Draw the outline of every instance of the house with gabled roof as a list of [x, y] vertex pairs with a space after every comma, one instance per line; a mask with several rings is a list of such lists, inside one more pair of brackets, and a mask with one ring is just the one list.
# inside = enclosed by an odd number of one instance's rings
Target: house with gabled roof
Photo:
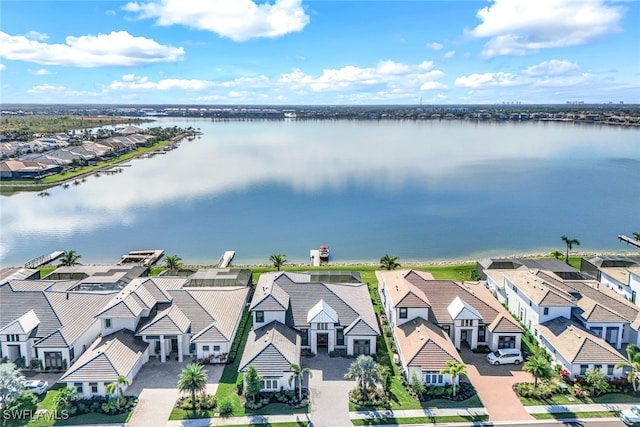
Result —
[[446, 367], [446, 360], [462, 361], [458, 352], [463, 347], [474, 349], [483, 344], [493, 350], [500, 348], [519, 348], [523, 330], [512, 318], [510, 314], [494, 299], [485, 287], [477, 283], [461, 283], [445, 280], [435, 280], [430, 273], [414, 270], [376, 271], [380, 297], [397, 345], [399, 358], [408, 380], [422, 372], [424, 381], [428, 384], [442, 385], [451, 382], [447, 377], [439, 374], [439, 370]]
[[261, 389], [267, 391], [277, 391], [282, 388], [288, 390], [294, 389], [295, 385], [291, 378], [294, 374], [291, 368], [292, 364], [300, 365], [301, 347], [301, 337], [298, 331], [279, 322], [275, 321], [250, 331], [238, 370], [244, 373], [252, 364], [261, 376]]
[[561, 365], [574, 376], [584, 376], [589, 369], [596, 369], [608, 377], [624, 377], [624, 368], [615, 368], [616, 363], [624, 362], [625, 358], [608, 343], [588, 330], [578, 323], [563, 317], [559, 317], [540, 324], [536, 328], [538, 338], [541, 344], [552, 356], [553, 362]]
[[[348, 283], [328, 283], [313, 281], [312, 275], [304, 273], [277, 272], [262, 274], [257, 285], [250, 306], [253, 319], [253, 334], [251, 334], [242, 361], [252, 360], [251, 352], [264, 346], [263, 337], [279, 337], [274, 343], [275, 348], [290, 348], [295, 344], [296, 352], [292, 353], [297, 359], [291, 363], [300, 364], [299, 355], [303, 348], [315, 353], [343, 350], [349, 355], [372, 354], [376, 353], [376, 340], [380, 333], [367, 285], [362, 283], [353, 283], [350, 275]], [[269, 378], [284, 387], [290, 372], [284, 370], [279, 379]], [[262, 372], [258, 368], [258, 374], [265, 376], [267, 372]], [[288, 344], [284, 343], [283, 339], [288, 340]], [[348, 277], [342, 274], [337, 277]]]

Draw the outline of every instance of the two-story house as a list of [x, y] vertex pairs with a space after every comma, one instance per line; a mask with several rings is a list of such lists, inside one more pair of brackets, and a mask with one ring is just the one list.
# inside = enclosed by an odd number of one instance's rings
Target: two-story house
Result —
[[[380, 334], [367, 286], [362, 283], [326, 283], [313, 280], [315, 275], [302, 273], [278, 272], [262, 274], [256, 287], [250, 308], [253, 319], [253, 330], [250, 334], [239, 369], [242, 373], [251, 365], [257, 366], [259, 375], [269, 377], [269, 381], [263, 389], [268, 390], [291, 387], [288, 383], [288, 378], [291, 374], [289, 367], [291, 363], [299, 364], [302, 349], [315, 353], [342, 350], [349, 355], [372, 354], [376, 353], [376, 338]], [[280, 355], [278, 364], [284, 369], [276, 373], [271, 370], [265, 371], [266, 362], [271, 352], [277, 350]], [[332, 276], [325, 274], [325, 279]]]
[[[422, 370], [425, 381], [429, 384], [441, 384], [448, 382], [446, 376], [438, 375], [434, 383], [432, 375], [435, 369], [445, 368], [447, 359], [461, 361], [458, 351], [463, 347], [475, 349], [481, 344], [493, 350], [500, 348], [519, 348], [523, 330], [512, 318], [510, 314], [497, 302], [485, 287], [476, 283], [460, 283], [444, 280], [434, 280], [430, 273], [413, 270], [397, 270], [393, 271], [377, 271], [378, 287], [382, 303], [397, 344], [399, 358], [407, 379], [411, 380], [413, 374]], [[428, 368], [422, 365], [420, 360], [429, 360], [433, 363]]]

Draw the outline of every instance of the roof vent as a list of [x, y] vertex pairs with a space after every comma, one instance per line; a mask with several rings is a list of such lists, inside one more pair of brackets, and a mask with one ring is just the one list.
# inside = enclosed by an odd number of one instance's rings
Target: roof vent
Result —
[[421, 334], [419, 337], [419, 338], [421, 341], [425, 339], [424, 338]]

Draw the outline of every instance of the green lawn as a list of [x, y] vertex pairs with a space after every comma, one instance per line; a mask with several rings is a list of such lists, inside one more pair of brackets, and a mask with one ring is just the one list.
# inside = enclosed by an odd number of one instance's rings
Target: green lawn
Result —
[[[127, 413], [116, 415], [107, 415], [99, 413], [91, 413], [72, 416], [67, 419], [48, 419], [44, 416], [26, 423], [12, 425], [25, 425], [29, 427], [43, 427], [65, 425], [109, 424], [110, 423], [124, 423], [128, 421], [133, 411]], [[48, 410], [50, 415], [53, 415], [55, 408], [54, 402], [55, 396], [59, 393], [60, 387], [49, 390], [41, 401], [38, 403], [37, 410]], [[65, 418], [61, 416], [58, 418]]]
[[397, 418], [393, 417], [389, 418], [361, 419], [355, 419], [351, 420], [353, 424], [357, 426], [372, 425], [387, 425], [418, 424], [448, 423], [467, 422], [481, 422], [488, 421], [488, 415], [476, 415], [474, 416], [450, 416], [428, 417], [415, 417]]
[[578, 419], [587, 418], [617, 418], [619, 415], [619, 411], [595, 411], [593, 412], [573, 412], [553, 413], [549, 413], [531, 414], [534, 418], [539, 420], [552, 419], [569, 419], [580, 418]]
[[634, 403], [640, 401], [640, 393], [634, 395], [633, 393], [609, 393], [604, 395], [591, 398], [592, 397], [577, 398], [569, 394], [554, 394], [551, 398], [544, 400], [520, 397], [522, 404], [526, 406], [545, 405], [549, 405], [553, 404], [560, 405], [586, 404], [595, 403]]

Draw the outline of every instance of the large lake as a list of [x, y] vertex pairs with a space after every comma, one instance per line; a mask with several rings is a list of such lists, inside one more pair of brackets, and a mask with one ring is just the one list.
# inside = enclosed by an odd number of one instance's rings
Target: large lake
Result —
[[559, 237], [564, 234], [581, 241], [580, 251], [632, 251], [617, 240], [617, 235], [640, 231], [640, 129], [561, 123], [474, 123], [458, 121], [228, 121], [162, 119], [159, 125], [201, 128], [203, 135], [198, 140], [186, 141], [168, 154], [134, 160], [120, 174], [92, 176], [78, 186], [50, 188], [48, 198], [27, 192], [0, 197], [0, 266], [21, 265], [32, 258], [58, 250], [75, 249], [86, 263], [116, 262], [122, 254], [134, 249], [161, 248], [191, 264], [213, 264], [225, 250], [236, 250], [235, 264], [267, 263], [270, 253], [285, 253], [291, 262], [308, 262], [309, 250], [328, 243], [335, 262], [374, 261], [387, 252], [404, 260], [467, 259], [565, 248]]

